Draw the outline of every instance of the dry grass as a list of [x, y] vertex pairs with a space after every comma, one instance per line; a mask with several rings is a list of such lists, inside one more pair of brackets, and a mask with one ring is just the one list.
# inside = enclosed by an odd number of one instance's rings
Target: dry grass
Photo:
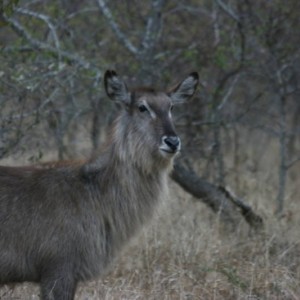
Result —
[[[265, 218], [266, 228], [263, 234], [255, 235], [243, 224], [233, 233], [226, 232], [216, 216], [200, 202], [195, 201], [171, 182], [171, 196], [161, 208], [154, 222], [145, 229], [141, 233], [116, 261], [106, 276], [100, 280], [82, 284], [78, 288], [76, 299], [103, 299], [107, 300], [124, 299], [174, 300], [189, 299], [300, 299], [300, 223], [299, 219], [300, 211], [297, 196], [300, 192], [296, 179], [290, 179], [287, 194], [285, 216], [279, 221], [273, 217], [276, 180], [273, 175], [276, 171], [271, 163], [256, 171], [246, 165], [252, 161], [248, 161], [244, 166], [240, 166], [239, 188], [247, 197], [247, 201]], [[38, 299], [38, 288], [28, 283], [14, 287], [6, 286], [0, 289], [0, 299]]]

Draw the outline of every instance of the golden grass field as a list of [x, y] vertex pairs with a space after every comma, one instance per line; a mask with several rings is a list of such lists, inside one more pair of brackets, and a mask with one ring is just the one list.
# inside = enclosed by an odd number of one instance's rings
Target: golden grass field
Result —
[[[235, 172], [239, 172], [239, 191], [247, 202], [265, 219], [265, 232], [256, 235], [244, 224], [238, 227], [235, 232], [229, 233], [213, 212], [199, 201], [194, 199], [171, 182], [170, 196], [159, 209], [154, 221], [141, 231], [140, 235], [125, 249], [104, 278], [79, 285], [76, 296], [76, 300], [99, 299], [112, 300], [123, 299], [138, 300], [147, 299], [151, 300], [234, 299], [256, 300], [261, 299], [295, 300], [300, 298], [300, 206], [299, 201], [300, 189], [297, 177], [300, 171], [299, 166], [295, 166], [288, 181], [284, 216], [279, 220], [274, 217], [277, 176], [277, 166], [274, 162], [275, 150], [270, 157], [268, 149], [260, 153], [257, 160], [252, 159], [254, 149], [249, 149], [244, 159], [237, 169], [231, 171], [228, 181], [232, 180], [232, 187], [237, 189], [234, 182]], [[37, 286], [30, 284], [23, 284], [14, 286], [5, 286], [0, 289], [0, 300], [17, 299], [39, 299]], [[228, 161], [229, 166], [231, 161], [229, 156]]]

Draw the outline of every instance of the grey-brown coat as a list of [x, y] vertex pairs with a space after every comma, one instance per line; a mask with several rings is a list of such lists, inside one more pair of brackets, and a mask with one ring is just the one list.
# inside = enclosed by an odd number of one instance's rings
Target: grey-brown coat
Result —
[[77, 283], [101, 275], [121, 248], [152, 215], [156, 205], [164, 196], [167, 188], [166, 180], [174, 157], [180, 150], [180, 141], [175, 132], [171, 114], [172, 105], [186, 100], [194, 94], [198, 81], [198, 73], [192, 73], [171, 91], [167, 93], [145, 90], [129, 91], [124, 83], [114, 71], [107, 71], [104, 78], [106, 91], [110, 98], [121, 103], [123, 108], [111, 130], [111, 138], [96, 156], [85, 162], [80, 163], [70, 162], [63, 162], [45, 167], [0, 167], [0, 284], [29, 281], [41, 283], [41, 299], [69, 300], [74, 298]]

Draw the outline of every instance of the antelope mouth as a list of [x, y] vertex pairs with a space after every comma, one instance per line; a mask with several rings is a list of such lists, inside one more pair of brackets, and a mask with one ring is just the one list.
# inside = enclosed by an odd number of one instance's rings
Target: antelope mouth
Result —
[[158, 149], [162, 152], [162, 153], [170, 155], [174, 155], [178, 153], [179, 151], [179, 149], [173, 149], [167, 148], [163, 146]]

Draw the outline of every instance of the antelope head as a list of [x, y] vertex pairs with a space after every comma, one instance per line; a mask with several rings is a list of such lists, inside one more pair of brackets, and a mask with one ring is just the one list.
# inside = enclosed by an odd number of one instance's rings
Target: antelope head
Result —
[[123, 80], [118, 76], [116, 72], [111, 70], [105, 72], [104, 82], [106, 92], [109, 98], [122, 104], [123, 110], [117, 130], [119, 136], [122, 135], [128, 145], [130, 145], [130, 151], [135, 157], [140, 156], [140, 159], [145, 160], [158, 157], [159, 161], [166, 160], [170, 160], [181, 150], [181, 142], [175, 130], [172, 118], [172, 110], [173, 106], [187, 101], [194, 94], [199, 80], [196, 72], [190, 74], [185, 79], [170, 90], [166, 92], [160, 92], [150, 88], [142, 88], [133, 90], [129, 90]]

